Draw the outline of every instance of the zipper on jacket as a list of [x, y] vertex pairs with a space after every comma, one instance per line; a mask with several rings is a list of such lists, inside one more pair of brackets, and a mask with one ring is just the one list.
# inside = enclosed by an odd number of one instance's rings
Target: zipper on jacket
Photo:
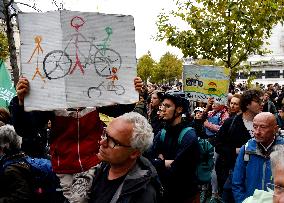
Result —
[[79, 113], [79, 109], [76, 110], [77, 116], [77, 147], [78, 159], [81, 169], [82, 173], [84, 171], [81, 160], [80, 155], [80, 126]]
[[54, 154], [57, 159], [57, 165], [59, 168], [60, 164], [60, 160], [57, 148], [57, 144], [54, 151]]
[[266, 162], [265, 160], [263, 167], [263, 171], [262, 184], [262, 190], [265, 190], [265, 186], [266, 172]]

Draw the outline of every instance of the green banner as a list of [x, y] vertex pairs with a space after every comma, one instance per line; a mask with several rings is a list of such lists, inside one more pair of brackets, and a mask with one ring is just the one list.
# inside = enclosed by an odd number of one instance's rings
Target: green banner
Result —
[[12, 81], [9, 73], [3, 61], [1, 59], [0, 61], [0, 107], [4, 107], [6, 108], [8, 107], [11, 100], [16, 94], [16, 92]]

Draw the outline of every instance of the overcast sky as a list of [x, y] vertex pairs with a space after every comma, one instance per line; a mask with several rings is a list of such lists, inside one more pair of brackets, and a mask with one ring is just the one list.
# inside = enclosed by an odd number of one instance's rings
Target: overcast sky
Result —
[[[183, 57], [181, 53], [178, 49], [173, 47], [167, 46], [165, 42], [156, 42], [153, 38], [156, 34], [157, 31], [155, 23], [157, 20], [157, 15], [161, 12], [163, 8], [168, 10], [174, 7], [174, 3], [173, 0], [64, 0], [64, 8], [75, 11], [102, 12], [102, 13], [123, 14], [130, 15], [134, 16], [135, 31], [136, 51], [136, 57], [138, 58], [147, 53], [149, 49], [153, 57], [157, 62], [160, 58], [160, 57], [168, 51], [176, 55], [180, 58]], [[18, 0], [21, 2], [29, 3], [31, 6], [35, 1], [38, 8], [43, 11], [51, 10], [55, 10], [57, 8], [51, 4], [52, 0]], [[23, 6], [19, 6], [21, 10], [26, 11], [33, 11]], [[61, 2], [60, 0], [57, 2]]]

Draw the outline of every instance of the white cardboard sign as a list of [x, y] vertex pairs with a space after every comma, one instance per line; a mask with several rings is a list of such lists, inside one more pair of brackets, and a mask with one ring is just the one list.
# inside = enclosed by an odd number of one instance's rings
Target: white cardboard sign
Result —
[[132, 103], [138, 100], [138, 95], [134, 88], [133, 80], [136, 75], [136, 53], [134, 20], [132, 16], [70, 11], [54, 11], [43, 13], [23, 13], [19, 14], [19, 21], [21, 44], [21, 52], [20, 56], [22, 71], [22, 75], [28, 79], [30, 83], [30, 93], [25, 99], [25, 110], [49, 110], [73, 107], [88, 107], [108, 105], [116, 103]]

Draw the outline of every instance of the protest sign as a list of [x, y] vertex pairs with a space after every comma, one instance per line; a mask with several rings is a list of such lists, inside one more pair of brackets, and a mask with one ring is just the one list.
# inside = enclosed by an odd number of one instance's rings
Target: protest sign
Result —
[[0, 107], [8, 108], [9, 104], [11, 100], [16, 94], [14, 86], [11, 80], [10, 74], [9, 73], [3, 61], [1, 59], [0, 61]]
[[212, 66], [205, 66], [195, 65], [184, 65], [183, 70], [183, 89], [186, 93], [190, 100], [206, 102], [209, 97], [214, 97], [216, 101], [226, 104], [229, 85], [230, 79], [230, 70], [227, 68]]
[[108, 105], [116, 103], [131, 103], [136, 101], [138, 97], [133, 84], [133, 80], [136, 75], [136, 58], [135, 35], [134, 20], [132, 16], [70, 11], [53, 11], [55, 12], [37, 13], [19, 13], [19, 23], [21, 43], [21, 57], [22, 75], [28, 78], [30, 82], [30, 93], [25, 100], [25, 110], [47, 110], [76, 107], [88, 107]]

